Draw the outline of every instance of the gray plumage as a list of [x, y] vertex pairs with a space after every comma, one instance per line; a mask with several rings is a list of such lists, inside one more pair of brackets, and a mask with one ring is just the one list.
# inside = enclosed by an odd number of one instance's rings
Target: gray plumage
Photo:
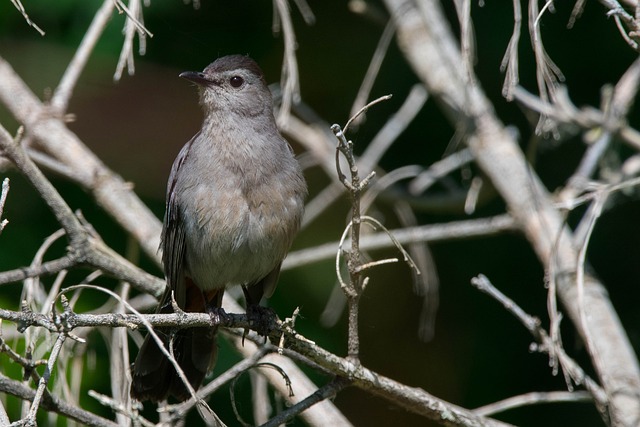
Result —
[[[180, 76], [199, 85], [200, 99], [205, 115], [202, 128], [182, 149], [173, 164], [167, 187], [167, 201], [161, 243], [163, 262], [168, 288], [157, 312], [171, 312], [170, 296], [172, 291], [179, 306], [186, 311], [214, 312], [221, 305], [224, 288], [234, 285], [246, 286], [247, 306], [258, 304], [263, 296], [270, 297], [276, 286], [281, 264], [300, 226], [307, 189], [300, 168], [288, 143], [278, 132], [272, 110], [272, 99], [260, 68], [253, 60], [245, 56], [235, 55], [220, 58], [200, 72], [184, 72]], [[190, 396], [171, 365], [152, 339], [147, 336], [134, 365], [131, 395], [139, 400], [162, 401], [170, 395], [182, 401]], [[174, 350], [179, 363], [193, 387], [197, 389], [216, 358], [215, 328], [193, 328], [178, 332], [174, 339]], [[159, 329], [167, 346], [169, 332]]]

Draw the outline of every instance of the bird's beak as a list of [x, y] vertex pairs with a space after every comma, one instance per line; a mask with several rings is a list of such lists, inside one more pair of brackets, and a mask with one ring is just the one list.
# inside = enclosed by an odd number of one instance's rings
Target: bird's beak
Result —
[[213, 82], [207, 78], [205, 74], [201, 72], [186, 71], [179, 74], [179, 77], [183, 78], [197, 84], [201, 86], [210, 86]]

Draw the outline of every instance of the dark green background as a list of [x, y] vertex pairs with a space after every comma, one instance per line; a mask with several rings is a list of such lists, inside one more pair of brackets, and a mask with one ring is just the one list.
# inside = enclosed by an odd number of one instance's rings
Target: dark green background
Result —
[[[416, 334], [422, 301], [412, 293], [411, 277], [405, 264], [374, 269], [361, 309], [362, 362], [370, 369], [464, 407], [473, 408], [520, 393], [565, 389], [562, 376], [552, 377], [546, 356], [528, 352], [532, 338], [503, 308], [471, 287], [468, 280], [481, 272], [531, 314], [546, 319], [546, 297], [541, 266], [525, 240], [517, 235], [432, 245], [441, 284], [435, 336], [431, 342], [421, 342]], [[283, 52], [283, 37], [272, 35], [272, 5], [268, 1], [204, 1], [199, 11], [179, 1], [154, 2], [144, 10], [145, 25], [153, 34], [144, 57], [136, 56], [136, 74], [112, 81], [122, 42], [123, 15], [114, 15], [76, 89], [68, 111], [77, 117], [69, 126], [112, 169], [134, 184], [137, 192], [161, 218], [166, 179], [174, 156], [200, 125], [201, 116], [193, 87], [176, 76], [183, 70], [200, 70], [217, 57], [233, 53], [249, 54], [261, 64], [269, 82], [278, 82]], [[292, 13], [299, 47], [297, 51], [303, 100], [327, 122], [344, 124], [383, 27], [349, 11], [345, 2], [311, 2], [317, 23], [307, 26], [293, 5]], [[41, 99], [56, 86], [101, 1], [36, 1], [24, 2], [30, 17], [48, 33], [43, 38], [29, 28], [10, 2], [0, 2], [0, 51]], [[585, 12], [572, 30], [565, 28], [573, 5], [557, 4], [557, 13], [545, 15], [541, 22], [544, 45], [565, 76], [570, 95], [577, 105], [599, 105], [601, 86], [616, 82], [635, 57], [599, 4], [588, 2]], [[603, 281], [637, 352], [639, 344], [638, 279], [640, 275], [638, 246], [640, 205], [634, 191], [616, 197], [596, 226], [588, 258]], [[319, 325], [319, 316], [336, 280], [332, 259], [315, 265], [285, 272], [270, 303], [283, 318], [300, 306], [299, 332], [339, 355], [346, 353], [346, 322], [327, 330]], [[498, 69], [513, 28], [511, 2], [493, 1], [481, 8], [473, 1], [472, 15], [476, 31], [479, 79], [504, 123], [518, 127], [523, 148], [528, 147], [532, 128], [518, 104], [505, 102], [500, 93], [504, 75]], [[9, 172], [12, 188], [4, 214], [11, 222], [0, 237], [0, 267], [4, 270], [28, 264], [43, 239], [59, 227], [48, 210], [21, 178]], [[454, 132], [431, 100], [380, 163], [386, 169], [416, 163], [426, 167], [442, 156]], [[352, 139], [360, 153], [392, 113], [396, 112], [416, 79], [393, 42], [370, 98], [392, 93], [393, 99], [374, 108]], [[433, 425], [423, 419], [352, 387], [339, 394], [334, 403], [358, 426]], [[556, 404], [514, 410], [497, 417], [510, 423], [531, 426], [597, 426], [603, 424], [591, 404]], [[564, 142], [542, 141], [535, 160], [535, 168], [552, 192], [572, 174], [585, 148], [579, 136]], [[109, 244], [124, 254], [127, 237], [81, 190], [52, 176], [54, 182], [74, 209], [80, 208]], [[294, 249], [339, 239], [349, 207], [345, 197], [299, 236]], [[104, 342], [99, 334], [92, 334], [88, 346], [96, 351], [98, 366], [85, 377], [87, 387], [109, 394]], [[535, 92], [534, 63], [524, 21], [520, 44], [522, 85]], [[566, 349], [592, 373], [586, 354], [568, 321], [564, 321], [563, 336]], [[227, 388], [212, 396], [211, 405], [229, 425], [234, 425]], [[20, 283], [0, 287], [0, 306], [18, 308]], [[459, 212], [418, 212], [422, 224], [467, 218]], [[239, 358], [223, 341], [216, 375]], [[504, 205], [497, 197], [479, 208], [476, 217], [504, 212]], [[314, 169], [307, 172], [313, 196], [328, 181]], [[240, 405], [250, 419], [248, 380], [241, 383]], [[102, 296], [86, 293], [78, 307], [87, 309], [99, 306]], [[398, 226], [389, 205], [381, 204], [378, 212], [390, 227]], [[0, 122], [13, 133], [18, 125], [1, 106]], [[624, 158], [632, 153], [616, 142], [612, 154]], [[454, 29], [457, 23], [451, 2], [444, 2]], [[3, 369], [17, 373], [5, 356], [0, 355]], [[69, 285], [83, 277], [84, 272], [70, 275], [65, 283]], [[143, 257], [140, 264], [157, 274], [161, 273]], [[87, 396], [81, 403], [93, 409], [99, 406]], [[375, 257], [394, 256], [393, 251], [379, 251]], [[331, 380], [312, 372], [318, 384]], [[628, 120], [637, 127], [638, 117], [634, 110]], [[569, 222], [577, 220], [582, 211], [570, 215]], [[64, 250], [61, 242], [50, 255]], [[98, 282], [113, 287], [108, 279]]]

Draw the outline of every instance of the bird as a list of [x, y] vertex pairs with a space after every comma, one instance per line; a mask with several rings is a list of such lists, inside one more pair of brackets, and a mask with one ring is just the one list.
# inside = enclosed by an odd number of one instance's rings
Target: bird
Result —
[[[277, 284], [282, 263], [301, 225], [307, 188], [301, 168], [289, 144], [278, 131], [273, 112], [273, 100], [262, 71], [254, 60], [244, 54], [219, 57], [201, 72], [183, 72], [179, 76], [197, 85], [204, 117], [200, 131], [182, 148], [172, 166], [167, 185], [165, 212], [160, 247], [167, 286], [156, 313], [174, 313], [174, 302], [185, 312], [223, 313], [222, 302], [225, 288], [241, 285], [245, 295], [247, 311], [258, 308], [262, 297], [271, 297]], [[190, 394], [173, 366], [151, 336], [147, 335], [133, 364], [130, 394], [136, 400], [158, 402], [171, 398], [181, 401], [188, 399]], [[173, 333], [169, 329], [154, 328], [167, 349], [172, 335], [175, 358], [192, 387], [197, 390], [217, 360], [216, 327], [186, 328]]]

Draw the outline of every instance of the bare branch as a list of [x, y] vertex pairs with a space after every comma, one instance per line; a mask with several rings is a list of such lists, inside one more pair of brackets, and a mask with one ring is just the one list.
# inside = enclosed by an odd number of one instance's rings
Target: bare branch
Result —
[[114, 0], [104, 0], [102, 5], [95, 15], [92, 22], [74, 56], [68, 65], [62, 78], [51, 99], [51, 105], [58, 114], [62, 115], [66, 110], [76, 84], [94, 48], [107, 25], [112, 15], [115, 4]]
[[[350, 118], [344, 127], [341, 131], [342, 133], [346, 134], [351, 123], [355, 120], [362, 114], [366, 113], [368, 110], [370, 108], [378, 103], [388, 100], [393, 96], [391, 95], [386, 95], [378, 98], [370, 102], [364, 106], [359, 110], [352, 116]], [[332, 126], [332, 130], [336, 135], [336, 129], [335, 131]]]
[[34, 397], [32, 400], [32, 404], [26, 419], [26, 424], [36, 424], [36, 415], [42, 399], [43, 395], [56, 364], [58, 356], [66, 338], [66, 334], [59, 334], [58, 337], [49, 357], [45, 371], [40, 380]]
[[[283, 62], [281, 76], [281, 85], [283, 89], [282, 104], [279, 111], [277, 119], [278, 123], [283, 123], [287, 121], [293, 104], [299, 102], [300, 96], [298, 68], [295, 52], [297, 45], [289, 8], [286, 0], [273, 0], [275, 9], [274, 18], [273, 31], [278, 32], [282, 29], [284, 41], [285, 56]], [[301, 3], [303, 6], [302, 10], [309, 10], [308, 6], [305, 8], [306, 3]]]
[[557, 391], [553, 392], [532, 392], [521, 395], [515, 396], [490, 404], [475, 409], [474, 411], [480, 415], [487, 416], [507, 411], [515, 408], [532, 405], [566, 402], [588, 402], [592, 401], [592, 396], [587, 392], [574, 392]]
[[0, 194], [0, 235], [3, 229], [5, 228], [9, 221], [7, 219], [3, 219], [4, 208], [10, 187], [9, 182], [10, 182], [8, 178], [5, 178], [2, 183], [2, 186]]
[[26, 11], [20, 0], [11, 0], [11, 1], [16, 8], [22, 15], [28, 25], [35, 29], [41, 36], [45, 36], [45, 32], [31, 20], [26, 12]]
[[76, 217], [66, 203], [52, 185], [19, 146], [17, 141], [12, 140], [4, 128], [0, 125], [0, 146], [8, 157], [12, 160], [40, 194], [60, 223], [64, 228], [69, 239], [71, 252], [65, 260], [55, 266], [57, 268], [71, 260], [88, 264], [101, 269], [120, 279], [129, 281], [144, 291], [157, 295], [161, 294], [163, 286], [160, 279], [154, 277], [134, 266], [108, 247], [101, 241], [92, 237]]
[[262, 424], [261, 427], [277, 427], [291, 420], [297, 415], [317, 403], [326, 399], [332, 399], [340, 391], [350, 383], [342, 378], [336, 378], [306, 398], [295, 405], [281, 412], [266, 423]]
[[[376, 166], [384, 154], [403, 131], [408, 127], [422, 108], [428, 99], [428, 94], [422, 85], [414, 85], [408, 95], [400, 109], [387, 120], [385, 124], [368, 145], [360, 160], [360, 168], [364, 170], [373, 170]], [[390, 95], [377, 100], [362, 109], [358, 114], [380, 101], [389, 99]], [[344, 132], [346, 133], [346, 125]]]
[[[221, 387], [252, 367], [267, 354], [267, 349], [261, 348], [217, 377], [200, 389], [197, 393], [198, 399], [205, 399]], [[169, 421], [176, 421], [184, 418], [189, 410], [190, 410], [196, 405], [196, 401], [192, 398], [177, 405], [173, 405], [167, 408], [169, 415]]]
[[[434, 242], [463, 239], [496, 235], [502, 233], [516, 231], [516, 223], [510, 216], [505, 215], [481, 219], [460, 221], [434, 225], [424, 225], [410, 228], [396, 229], [390, 231], [402, 245], [418, 242]], [[335, 258], [336, 252], [339, 242], [332, 242], [290, 253], [283, 263], [283, 269], [295, 268], [323, 260]], [[360, 246], [362, 251], [393, 247], [393, 243], [388, 238], [387, 233], [376, 233], [362, 236]]]
[[500, 67], [501, 71], [506, 73], [505, 79], [502, 90], [502, 95], [509, 101], [513, 100], [513, 93], [515, 88], [519, 82], [519, 59], [518, 52], [522, 21], [522, 13], [520, 0], [513, 0], [514, 18], [514, 29]]
[[460, 27], [460, 33], [461, 44], [460, 48], [462, 55], [465, 73], [469, 81], [473, 81], [475, 78], [475, 73], [472, 71], [476, 62], [475, 41], [475, 36], [473, 26], [471, 19], [471, 0], [456, 0], [454, 3]]
[[[366, 104], [370, 96], [371, 90], [376, 79], [385, 56], [393, 37], [395, 30], [395, 26], [392, 19], [386, 25], [376, 48], [364, 78], [362, 82], [350, 111], [350, 116], [355, 116], [358, 111]], [[354, 123], [358, 125], [361, 123], [363, 116], [358, 116]]]
[[553, 341], [546, 332], [540, 325], [540, 320], [527, 314], [513, 301], [506, 296], [493, 286], [489, 280], [482, 274], [477, 277], [472, 279], [471, 283], [478, 289], [492, 297], [502, 304], [504, 308], [516, 317], [534, 337], [538, 342], [537, 350], [558, 358], [562, 367], [576, 384], [585, 386], [598, 406], [599, 410], [604, 413], [609, 403], [606, 395], [603, 389], [583, 371], [577, 363], [567, 355], [563, 348], [559, 346], [557, 342]]
[[421, 171], [409, 185], [409, 191], [413, 194], [418, 194], [424, 192], [441, 178], [447, 175], [453, 171], [460, 168], [473, 160], [472, 153], [467, 149], [463, 149], [447, 156], [441, 160], [432, 164], [427, 170]]
[[153, 34], [147, 30], [143, 23], [143, 18], [141, 0], [130, 0], [128, 9], [121, 0], [112, 0], [120, 12], [124, 11], [127, 16], [124, 29], [125, 39], [121, 52], [114, 76], [114, 81], [119, 81], [126, 66], [130, 76], [134, 74], [135, 70], [133, 52], [133, 41], [136, 34], [138, 35], [139, 43], [139, 54], [144, 55], [146, 48], [146, 36], [153, 37]]
[[21, 131], [15, 139], [11, 137], [4, 127], [0, 126], [0, 147], [4, 152], [30, 181], [34, 188], [38, 191], [68, 235], [71, 242], [77, 242], [83, 239], [83, 233], [82, 228], [71, 210], [47, 179], [42, 174], [19, 146], [21, 137]]

